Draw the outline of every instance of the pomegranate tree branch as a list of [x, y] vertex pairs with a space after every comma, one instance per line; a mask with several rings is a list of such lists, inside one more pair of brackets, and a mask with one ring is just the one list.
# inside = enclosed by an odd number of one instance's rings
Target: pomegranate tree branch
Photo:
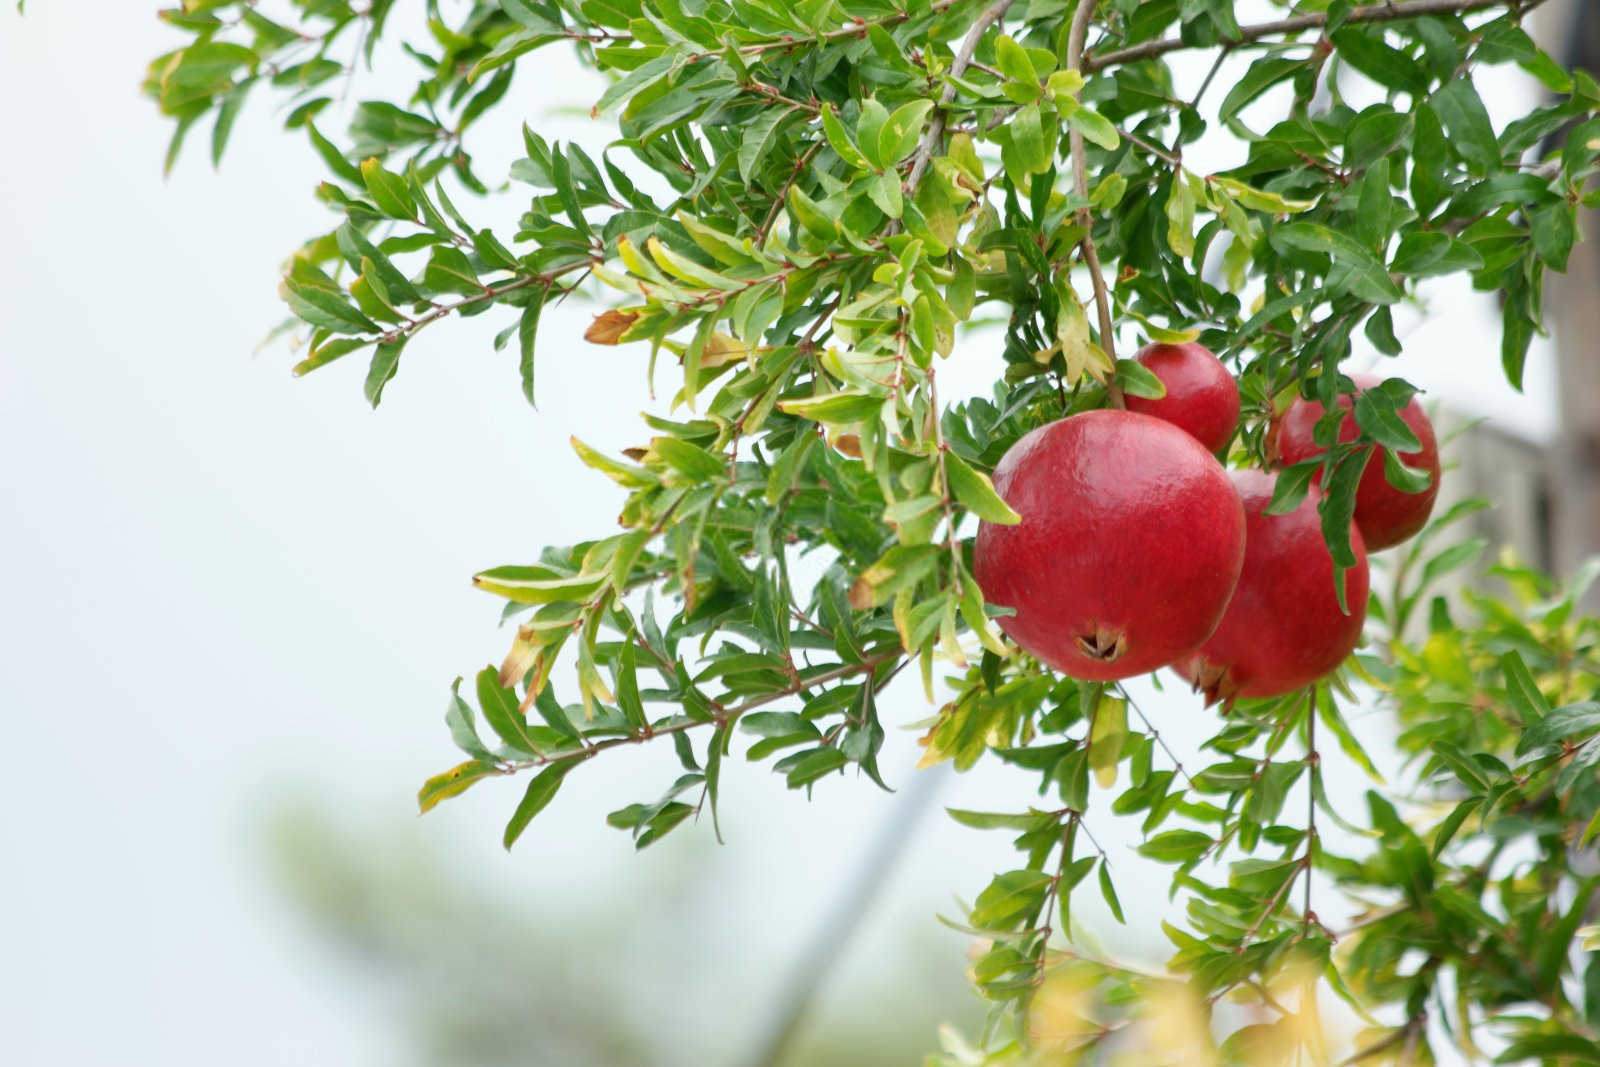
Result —
[[883, 664], [905, 657], [905, 653], [899, 646], [867, 657], [858, 663], [846, 664], [799, 680], [785, 688], [756, 697], [704, 719], [684, 719], [662, 726], [645, 728], [579, 748], [542, 754], [534, 758], [506, 761], [503, 773], [512, 773], [516, 770], [573, 759], [586, 760], [607, 749], [625, 745], [642, 743], [658, 736], [682, 732], [702, 726], [720, 726], [734, 722], [748, 712], [811, 688], [861, 674], [872, 674]]
[[[1344, 20], [1345, 24], [1391, 22], [1431, 15], [1450, 14], [1466, 14], [1496, 8], [1510, 8], [1525, 12], [1535, 5], [1519, 3], [1515, 0], [1396, 0], [1396, 2], [1377, 3], [1353, 9]], [[1100, 54], [1085, 56], [1081, 69], [1086, 74], [1115, 66], [1157, 57], [1175, 51], [1201, 47], [1176, 38], [1163, 38]], [[1205, 46], [1230, 49], [1262, 39], [1324, 27], [1328, 21], [1326, 13], [1314, 13], [1240, 27], [1238, 36]]]
[[[1108, 383], [1108, 394], [1112, 407], [1119, 409], [1126, 407], [1123, 392], [1116, 380], [1114, 370], [1116, 357], [1109, 297], [1101, 266], [1092, 236], [1093, 219], [1087, 205], [1078, 210], [1078, 218], [1084, 230], [1081, 246], [1083, 259], [1090, 272], [1098, 315], [1101, 344], [1114, 369]], [[1085, 71], [1083, 51], [1089, 23], [1097, 5], [1097, 0], [1079, 0], [1070, 29], [1065, 68], [1081, 72]], [[1069, 143], [1075, 193], [1082, 200], [1088, 200], [1087, 164], [1083, 134], [1076, 125], [1069, 125]]]
[[1359, 1050], [1339, 1063], [1337, 1067], [1350, 1067], [1381, 1055], [1395, 1046], [1411, 1040], [1420, 1032], [1426, 1020], [1425, 1014], [1419, 1013], [1411, 1017], [1404, 1025], [1374, 1044]]
[[[908, 191], [915, 192], [935, 151], [941, 143], [946, 125], [945, 109], [954, 100], [956, 89], [953, 82], [947, 84], [941, 95], [938, 106], [912, 158], [913, 162], [905, 185]], [[964, 38], [948, 73], [952, 79], [960, 76], [971, 63], [978, 43], [987, 29], [1000, 19], [1012, 5], [1015, 0], [997, 0], [978, 17]]]
[[1317, 703], [1317, 687], [1314, 683], [1310, 688], [1307, 713], [1307, 780], [1308, 784], [1306, 853], [1308, 864], [1305, 872], [1304, 899], [1302, 919], [1302, 931], [1308, 930], [1311, 924], [1318, 922], [1312, 907], [1313, 866], [1319, 842], [1316, 826], [1316, 801], [1320, 772], [1320, 755], [1317, 749], [1316, 735]]
[[376, 343], [389, 343], [411, 335], [435, 321], [463, 308], [486, 302], [498, 300], [502, 295], [535, 286], [553, 287], [557, 278], [581, 269], [587, 271], [595, 265], [587, 260], [579, 260], [549, 272], [528, 275], [496, 285], [484, 286], [483, 291], [453, 302], [436, 305], [427, 313], [393, 328], [374, 339]]
[[[924, 11], [907, 9], [873, 20], [856, 19], [850, 25], [813, 36], [794, 36], [785, 34], [767, 41], [746, 45], [739, 48], [740, 54], [758, 56], [770, 50], [790, 50], [820, 42], [825, 43], [848, 38], [865, 38], [872, 28], [889, 26], [904, 22], [920, 14], [939, 14], [963, 0], [936, 0]], [[693, 54], [692, 59], [701, 59], [721, 54], [714, 51]]]

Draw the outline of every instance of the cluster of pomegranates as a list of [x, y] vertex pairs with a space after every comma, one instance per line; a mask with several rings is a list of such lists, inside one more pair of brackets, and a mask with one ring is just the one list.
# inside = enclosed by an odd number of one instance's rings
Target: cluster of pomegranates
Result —
[[[1014, 609], [999, 625], [1023, 648], [1050, 666], [1080, 680], [1111, 681], [1169, 665], [1205, 694], [1208, 702], [1281, 695], [1305, 686], [1336, 668], [1360, 641], [1369, 585], [1366, 553], [1398, 544], [1420, 530], [1431, 511], [1441, 475], [1437, 446], [1430, 422], [1414, 398], [1400, 414], [1422, 445], [1400, 459], [1430, 476], [1427, 490], [1410, 494], [1388, 484], [1381, 458], [1368, 462], [1359, 483], [1350, 537], [1357, 563], [1343, 572], [1345, 608], [1335, 592], [1334, 563], [1321, 531], [1316, 487], [1292, 512], [1268, 515], [1277, 475], [1261, 470], [1226, 470], [1215, 456], [1232, 438], [1241, 411], [1237, 384], [1222, 363], [1204, 346], [1193, 344], [1150, 344], [1136, 357], [1167, 389], [1162, 399], [1126, 398], [1127, 409], [1086, 411], [1037, 428], [1009, 449], [993, 472], [996, 489], [1023, 520], [1015, 526], [981, 523], [974, 553], [975, 576], [989, 602]], [[1312, 438], [1321, 404], [1297, 398], [1270, 428], [1269, 452], [1288, 465], [1325, 452]], [[1341, 423], [1339, 440], [1354, 441], [1359, 431], [1352, 412]], [[1353, 376], [1359, 391], [1375, 386], [1377, 378]]]

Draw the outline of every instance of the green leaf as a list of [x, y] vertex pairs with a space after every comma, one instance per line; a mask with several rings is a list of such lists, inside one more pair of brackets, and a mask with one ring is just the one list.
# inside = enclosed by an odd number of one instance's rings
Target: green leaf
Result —
[[224, 96], [218, 108], [212, 131], [211, 158], [214, 167], [219, 166], [233, 126], [246, 98], [249, 88], [255, 82], [246, 79]]
[[1166, 387], [1160, 378], [1135, 359], [1118, 359], [1116, 366], [1115, 379], [1118, 385], [1128, 395], [1149, 399], [1160, 399], [1166, 396]]
[[[976, 829], [1008, 829], [1020, 831], [1034, 830], [1039, 827], [1041, 818], [1039, 814], [1033, 812], [1018, 814], [988, 813], [953, 808], [946, 808], [947, 813], [957, 822], [965, 826]], [[1045, 825], [1054, 825], [1047, 819]]]
[[347, 160], [341, 152], [319, 132], [312, 121], [307, 120], [305, 124], [309, 138], [314, 148], [335, 175], [355, 185], [365, 185], [365, 180], [361, 170]]
[[440, 244], [433, 248], [423, 274], [425, 284], [436, 291], [456, 293], [467, 296], [477, 296], [485, 293], [485, 287], [478, 279], [476, 273], [464, 252], [452, 245]]
[[1121, 145], [1121, 137], [1114, 125], [1096, 111], [1086, 106], [1079, 106], [1066, 115], [1069, 125], [1080, 132], [1087, 140], [1108, 151], [1114, 150]]
[[1364, 330], [1365, 335], [1378, 351], [1389, 356], [1398, 356], [1402, 350], [1402, 346], [1394, 332], [1392, 313], [1388, 306], [1377, 306], [1368, 318]]
[[1403, 145], [1411, 135], [1415, 121], [1412, 114], [1398, 112], [1381, 106], [1362, 114], [1351, 126], [1346, 139], [1345, 159], [1347, 166], [1357, 170], [1366, 168], [1375, 160], [1388, 154]]
[[881, 166], [887, 168], [895, 166], [915, 149], [921, 137], [927, 117], [934, 105], [932, 100], [919, 99], [899, 107], [891, 114], [879, 133], [878, 158]]
[[947, 450], [943, 455], [951, 492], [962, 505], [985, 521], [1005, 525], [1015, 525], [1022, 519], [999, 495], [988, 476], [972, 467], [955, 452]]
[[376, 205], [383, 213], [391, 218], [416, 221], [417, 207], [404, 179], [399, 175], [384, 168], [377, 158], [368, 158], [361, 164], [360, 171], [367, 190]]
[[839, 240], [839, 229], [837, 220], [828, 213], [796, 184], [789, 186], [788, 195], [788, 206], [805, 231], [820, 240], [830, 243]]
[[[1323, 534], [1338, 569], [1354, 567], [1357, 563], [1351, 543], [1351, 528], [1356, 499], [1356, 490], [1365, 468], [1371, 457], [1371, 450], [1361, 450], [1340, 460], [1331, 477], [1323, 482], [1324, 496], [1318, 506]], [[1345, 600], [1345, 584], [1340, 573], [1334, 580], [1341, 610], [1349, 610]]]
[[1526, 1064], [1538, 1059], [1547, 1063], [1549, 1058], [1569, 1058], [1576, 1064], [1600, 1065], [1600, 1051], [1593, 1041], [1575, 1034], [1563, 1033], [1550, 1033], [1519, 1038], [1496, 1057], [1494, 1062], [1498, 1064]]
[[[1369, 755], [1351, 730], [1339, 709], [1338, 705], [1329, 687], [1320, 687], [1316, 697], [1318, 714], [1321, 722], [1332, 730], [1342, 751], [1348, 756], [1373, 780], [1382, 784], [1384, 780]], [[1320, 777], [1315, 780], [1321, 782]]]
[[651, 439], [651, 450], [673, 469], [696, 483], [726, 478], [728, 469], [728, 459], [679, 438], [661, 436]]
[[1425, 563], [1419, 582], [1418, 589], [1425, 588], [1436, 579], [1477, 559], [1490, 542], [1485, 538], [1475, 538], [1452, 546], [1432, 557]]
[[859, 170], [868, 170], [870, 166], [866, 158], [859, 149], [844, 126], [831, 104], [825, 103], [822, 107], [821, 117], [825, 136], [836, 154], [850, 166]]
[[1140, 854], [1162, 863], [1187, 863], [1198, 858], [1208, 850], [1214, 842], [1211, 836], [1200, 831], [1181, 829], [1175, 829], [1160, 833], [1137, 847]]
[[1234, 118], [1240, 110], [1276, 84], [1295, 75], [1306, 66], [1307, 60], [1269, 57], [1254, 62], [1226, 94], [1219, 109], [1219, 118], [1238, 133], [1244, 128]]
[[1313, 480], [1322, 467], [1322, 461], [1319, 457], [1284, 468], [1277, 473], [1272, 497], [1263, 514], [1274, 516], [1288, 514], [1300, 506], [1307, 494]]
[[1014, 183], [1023, 184], [1029, 176], [1047, 171], [1055, 159], [1055, 145], [1052, 138], [1046, 135], [1044, 118], [1038, 104], [1030, 104], [1021, 108], [1002, 129], [1009, 139], [1008, 150], [1001, 152], [1005, 168]]
[[1102, 895], [1117, 922], [1125, 925], [1126, 921], [1122, 907], [1111, 878], [1108, 867], [1102, 862], [1098, 871], [1099, 884]]
[[[422, 299], [410, 282], [384, 253], [379, 249], [350, 221], [346, 220], [335, 230], [335, 239], [340, 252], [352, 269], [360, 270], [364, 277], [375, 279], [375, 287], [389, 302], [416, 303]], [[366, 268], [367, 261], [373, 265], [370, 271]]]
[[1445, 83], [1429, 100], [1428, 106], [1437, 116], [1450, 137], [1451, 143], [1466, 161], [1474, 174], [1484, 175], [1500, 167], [1501, 156], [1498, 142], [1486, 109], [1469, 77], [1457, 77]]
[[1520, 654], [1515, 649], [1502, 655], [1500, 663], [1509, 698], [1524, 726], [1530, 726], [1546, 718], [1550, 713], [1550, 706], [1535, 682]]
[[497, 668], [487, 667], [476, 676], [476, 688], [480, 706], [485, 719], [510, 750], [521, 756], [536, 757], [540, 755], [540, 750], [528, 733], [527, 724], [514, 691], [500, 686]]
[[998, 874], [979, 895], [970, 916], [970, 922], [979, 928], [993, 927], [1004, 928], [1038, 908], [1053, 877], [1037, 870], [1014, 870]]
[[597, 115], [606, 111], [675, 69], [682, 60], [677, 52], [668, 52], [638, 66], [608, 87], [593, 107], [593, 113]]
[[1421, 66], [1410, 56], [1384, 42], [1382, 30], [1370, 31], [1362, 27], [1348, 26], [1333, 32], [1332, 38], [1340, 56], [1353, 68], [1368, 76], [1381, 85], [1417, 96], [1426, 94], [1429, 84], [1429, 78]]
[[1557, 708], [1523, 731], [1515, 752], [1520, 755], [1548, 745], [1564, 742], [1573, 742], [1590, 731], [1600, 728], [1600, 702], [1586, 701]]
[[1175, 254], [1184, 259], [1192, 258], [1195, 248], [1193, 234], [1196, 204], [1193, 191], [1181, 174], [1174, 174], [1165, 208], [1165, 214], [1168, 221], [1167, 239], [1169, 246]]
[[349, 303], [343, 291], [325, 284], [292, 276], [284, 279], [281, 292], [292, 311], [309, 324], [342, 333], [370, 332], [379, 333], [381, 328]]
[[447, 707], [446, 720], [454, 742], [468, 755], [480, 760], [493, 761], [494, 755], [484, 744], [477, 733], [471, 708], [459, 695], [460, 677], [452, 684], [451, 700]]
[[1483, 258], [1471, 245], [1449, 235], [1433, 231], [1417, 231], [1403, 236], [1391, 264], [1392, 271], [1414, 278], [1451, 273], [1462, 270], [1475, 270], [1483, 265]]
[[375, 409], [380, 402], [385, 385], [395, 376], [398, 361], [407, 339], [405, 335], [395, 340], [382, 343], [376, 346], [363, 387], [365, 397]]
[[1362, 181], [1356, 210], [1355, 231], [1366, 246], [1383, 254], [1391, 231], [1392, 195], [1390, 189], [1390, 165], [1387, 159], [1376, 160]]
[[1363, 433], [1384, 447], [1400, 452], [1415, 452], [1421, 448], [1421, 442], [1401, 417], [1391, 394], [1375, 389], [1362, 392], [1357, 396], [1354, 407], [1356, 420]]
[[1296, 250], [1327, 254], [1338, 264], [1349, 268], [1349, 277], [1344, 286], [1354, 295], [1372, 303], [1391, 304], [1400, 301], [1402, 294], [1376, 256], [1352, 238], [1316, 223], [1298, 222], [1276, 228], [1271, 235], [1272, 244], [1281, 250]]
[[543, 305], [549, 291], [548, 287], [537, 287], [532, 301], [523, 309], [518, 326], [519, 348], [519, 369], [523, 394], [529, 404], [536, 406], [535, 391], [535, 343], [538, 325]]
[[891, 168], [867, 179], [867, 190], [869, 198], [891, 219], [900, 219], [904, 213], [903, 190], [900, 176], [897, 170]]
[[778, 405], [783, 411], [814, 421], [839, 425], [850, 425], [875, 417], [882, 409], [883, 399], [869, 394], [839, 392], [809, 397], [780, 401]]
[[[995, 41], [996, 63], [1001, 73], [1014, 85], [1007, 87], [1009, 96], [1018, 103], [1030, 103], [1041, 95], [1039, 76], [1026, 50], [1008, 35], [1001, 34]], [[1017, 91], [1014, 95], [1010, 92], [1013, 88]]]
[[788, 788], [798, 788], [809, 784], [847, 765], [848, 759], [838, 748], [825, 746], [807, 752], [789, 768], [786, 778]]
[[1412, 494], [1425, 492], [1433, 482], [1431, 472], [1405, 466], [1397, 452], [1385, 448], [1383, 455], [1385, 478], [1389, 485], [1403, 492]]
[[1433, 752], [1474, 795], [1480, 795], [1489, 788], [1490, 782], [1484, 770], [1475, 764], [1468, 755], [1447, 742], [1437, 741], [1432, 747]]
[[857, 139], [861, 150], [873, 168], [881, 170], [887, 164], [881, 155], [881, 135], [889, 120], [889, 111], [873, 97], [868, 97], [860, 102], [860, 114], [857, 125]]
[[1575, 213], [1571, 205], [1561, 201], [1532, 213], [1530, 229], [1534, 247], [1541, 260], [1554, 271], [1564, 271], [1578, 235]]
[[1515, 390], [1521, 391], [1526, 360], [1538, 323], [1526, 312], [1521, 300], [1512, 298], [1505, 301], [1502, 312], [1501, 362], [1508, 381]]
[[574, 757], [549, 764], [530, 780], [523, 797], [506, 825], [503, 836], [503, 847], [509, 851], [535, 816], [551, 802], [566, 775], [582, 761], [582, 757]]
[[742, 181], [748, 184], [759, 165], [767, 162], [779, 130], [783, 124], [791, 118], [791, 113], [787, 108], [773, 107], [762, 112], [742, 133], [742, 138], [737, 155], [738, 172]]

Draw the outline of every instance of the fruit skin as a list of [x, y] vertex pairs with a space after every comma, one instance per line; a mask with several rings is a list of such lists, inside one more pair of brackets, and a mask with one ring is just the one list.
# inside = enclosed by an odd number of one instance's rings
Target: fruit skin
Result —
[[1074, 415], [1029, 432], [1003, 456], [993, 475], [996, 489], [1023, 520], [1014, 526], [981, 523], [974, 551], [974, 575], [988, 601], [1017, 611], [996, 621], [1018, 644], [1048, 665], [1080, 680], [1108, 681], [1153, 670], [1197, 649], [1219, 622], [1243, 564], [1245, 523], [1239, 496], [1219, 462], [1185, 431], [1151, 416], [1126, 411], [1096, 410]]
[[[1369, 552], [1379, 551], [1409, 539], [1425, 525], [1431, 513], [1440, 483], [1441, 469], [1437, 442], [1431, 423], [1415, 397], [1398, 414], [1420, 441], [1421, 450], [1399, 454], [1406, 466], [1429, 473], [1431, 485], [1421, 493], [1407, 493], [1388, 484], [1383, 457], [1375, 448], [1358, 484], [1354, 516]], [[1273, 427], [1268, 444], [1268, 453], [1287, 466], [1308, 459], [1327, 451], [1313, 441], [1313, 428], [1326, 409], [1318, 402], [1297, 398]], [[1353, 411], [1341, 422], [1338, 441], [1353, 441], [1360, 433]], [[1382, 379], [1369, 374], [1349, 375], [1361, 392], [1381, 384]], [[1348, 410], [1354, 406], [1350, 395], [1340, 395], [1339, 404]]]
[[1125, 399], [1127, 410], [1148, 414], [1174, 424], [1190, 433], [1210, 452], [1219, 453], [1228, 443], [1237, 427], [1240, 413], [1240, 397], [1236, 381], [1219, 359], [1205, 346], [1191, 342], [1178, 344], [1154, 343], [1143, 348], [1133, 357], [1161, 380], [1167, 391], [1165, 398], [1151, 399], [1129, 395]]
[[1207, 695], [1207, 704], [1237, 699], [1278, 696], [1299, 689], [1334, 670], [1360, 642], [1368, 598], [1369, 576], [1366, 552], [1360, 532], [1352, 523], [1351, 544], [1358, 563], [1343, 576], [1349, 613], [1341, 612], [1335, 592], [1333, 560], [1322, 535], [1314, 488], [1294, 511], [1275, 517], [1263, 513], [1271, 500], [1277, 475], [1257, 470], [1230, 471], [1244, 504], [1247, 526], [1245, 559], [1239, 582], [1218, 628], [1196, 653], [1173, 665], [1175, 670]]

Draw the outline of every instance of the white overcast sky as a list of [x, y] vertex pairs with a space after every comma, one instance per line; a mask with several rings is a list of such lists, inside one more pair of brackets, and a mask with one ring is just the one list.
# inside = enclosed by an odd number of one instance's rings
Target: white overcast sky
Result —
[[[298, 239], [331, 221], [310, 193], [322, 173], [301, 139], [281, 133], [262, 99], [247, 108], [220, 174], [210, 171], [201, 134], [168, 181], [159, 172], [168, 126], [136, 92], [145, 62], [173, 42], [149, 5], [37, 3], [22, 17], [0, 11], [0, 97], [7, 101], [9, 159], [0, 170], [0, 698], [9, 756], [0, 820], [1, 1027], [8, 1063], [277, 1064], [314, 1053], [316, 1063], [394, 1063], [394, 1021], [301, 931], [265, 878], [253, 827], [262, 809], [304, 790], [359, 818], [409, 820], [417, 783], [455, 759], [440, 718], [450, 680], [500, 656], [495, 602], [468, 587], [472, 572], [611, 529], [620, 496], [571, 457], [569, 434], [612, 449], [635, 442], [645, 353], [589, 347], [578, 340], [590, 312], [575, 301], [546, 316], [539, 348], [540, 412], [521, 401], [513, 357], [488, 346], [502, 316], [438, 325], [412, 345], [380, 411], [365, 407], [356, 359], [295, 382], [283, 349], [250, 352], [279, 316], [276, 268]], [[740, 765], [725, 785], [727, 847], [710, 852], [716, 894], [682, 915], [634, 914], [640, 938], [656, 923], [687, 953], [713, 917], [716, 967], [687, 972], [714, 1019], [719, 996], [760, 1005], [892, 802], [865, 781], [827, 781], [810, 804], [765, 772]], [[580, 900], [595, 883], [646, 888], [667, 872], [696, 827], [639, 856], [600, 820], [608, 808], [652, 796], [674, 773], [665, 750], [598, 762], [580, 771], [514, 854], [496, 843], [519, 786], [484, 787], [416, 823], [417, 832], [514, 898]], [[1500, 384], [1493, 309], [1455, 294], [1436, 298], [1433, 318], [1410, 333], [1403, 371], [1454, 405], [1539, 436], [1553, 419], [1548, 356], [1536, 354], [1522, 399]], [[929, 818], [874, 916], [925, 923], [1010, 861], [1002, 835], [983, 835]], [[598, 148], [607, 128], [582, 116], [600, 83], [554, 56], [516, 83], [507, 118], [538, 121], [556, 105], [579, 105], [554, 128]], [[988, 767], [944, 787], [944, 803], [1015, 811], [1035, 799], [1025, 781]], [[1180, 750], [1191, 750], [1211, 720], [1191, 699], [1150, 696], [1150, 706]], [[1123, 899], [1145, 920], [1166, 906], [1160, 878], [1126, 877]], [[906, 781], [917, 754], [909, 732], [893, 730], [883, 765], [892, 784]], [[894, 945], [885, 934], [853, 946], [844, 969], [861, 977]], [[977, 389], [995, 365], [967, 346], [949, 375]], [[928, 713], [915, 690], [901, 690], [885, 715], [901, 725]], [[1105, 827], [1114, 860], [1137, 872], [1127, 828]], [[1153, 922], [1139, 921], [1130, 945], [1153, 959], [1163, 952]], [[960, 968], [965, 945], [951, 933], [931, 966]], [[1099, 901], [1084, 901], [1085, 922], [1106, 924]], [[1520, 107], [1515, 81], [1489, 101]], [[759, 1028], [755, 1007], [724, 1026]]]

